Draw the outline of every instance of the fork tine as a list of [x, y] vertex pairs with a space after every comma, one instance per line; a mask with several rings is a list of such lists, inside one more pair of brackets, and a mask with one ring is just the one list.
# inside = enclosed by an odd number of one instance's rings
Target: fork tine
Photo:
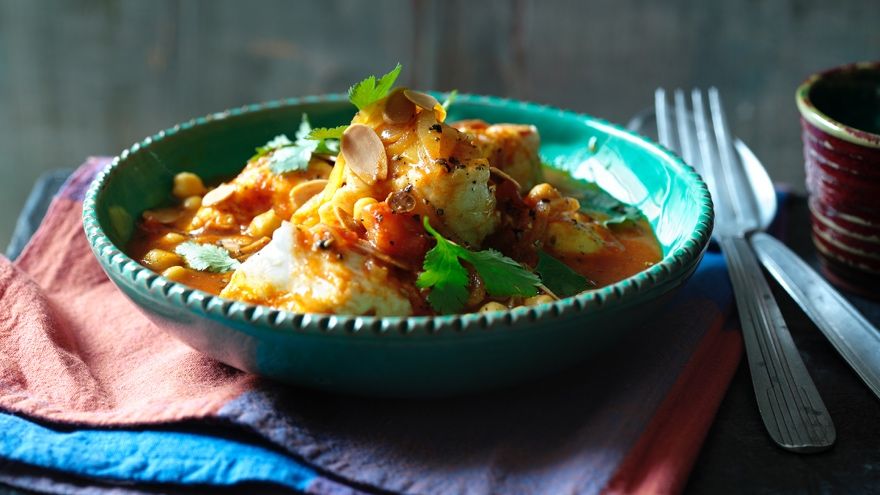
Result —
[[661, 144], [669, 149], [676, 150], [671, 131], [672, 128], [666, 96], [666, 91], [662, 88], [655, 89], [655, 111], [658, 130], [658, 137]]
[[[718, 162], [715, 158], [717, 154], [714, 141], [711, 137], [708, 126], [702, 93], [698, 89], [693, 89], [691, 94], [695, 132], [701, 159], [703, 177], [707, 184], [711, 193], [715, 199], [716, 203], [729, 200], [726, 196], [727, 191], [720, 191], [718, 187], [718, 170], [715, 168]], [[716, 218], [716, 223], [721, 224], [722, 218]], [[716, 210], [716, 217], [721, 217], [721, 212]]]
[[703, 174], [703, 167], [699, 160], [696, 160], [696, 156], [695, 143], [693, 137], [693, 133], [689, 130], [692, 126], [686, 105], [684, 93], [681, 89], [676, 89], [674, 93], [675, 105], [675, 112], [678, 128], [678, 133], [681, 143], [681, 147], [680, 151], [685, 161], [696, 169], [698, 173]]
[[752, 186], [743, 174], [743, 168], [735, 155], [726, 117], [717, 88], [711, 87], [708, 91], [710, 109], [717, 142], [720, 161], [720, 175], [724, 182], [715, 185], [727, 189], [729, 198], [733, 201], [735, 214], [747, 218], [755, 218], [759, 217], [756, 203], [752, 195], [735, 194], [735, 190], [750, 190]]

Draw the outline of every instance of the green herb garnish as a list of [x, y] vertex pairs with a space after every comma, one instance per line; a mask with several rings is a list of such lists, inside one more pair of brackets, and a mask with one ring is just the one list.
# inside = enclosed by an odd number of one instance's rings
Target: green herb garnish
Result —
[[566, 264], [543, 251], [539, 249], [538, 254], [538, 262], [535, 271], [540, 277], [544, 285], [558, 297], [563, 298], [572, 296], [580, 293], [590, 288], [594, 285], [591, 281], [574, 271]]
[[423, 220], [424, 228], [436, 239], [437, 245], [427, 253], [423, 265], [423, 270], [416, 282], [417, 287], [432, 289], [427, 299], [433, 308], [443, 314], [455, 313], [463, 308], [468, 297], [468, 271], [460, 262], [465, 261], [472, 266], [483, 281], [488, 294], [494, 297], [533, 296], [538, 293], [537, 287], [541, 282], [537, 276], [512, 259], [495, 250], [471, 251], [448, 240], [432, 228], [426, 216]]
[[636, 207], [618, 200], [594, 183], [590, 183], [580, 189], [579, 199], [583, 205], [584, 209], [597, 211], [608, 217], [602, 221], [604, 226], [623, 224], [627, 222], [634, 222], [643, 218], [642, 212]]
[[313, 129], [308, 133], [307, 138], [314, 140], [341, 139], [343, 133], [348, 127], [348, 125], [343, 125], [331, 128], [317, 128]]
[[268, 142], [263, 146], [255, 148], [256, 154], [252, 156], [249, 160], [250, 161], [257, 159], [283, 147], [293, 145], [293, 143], [286, 135], [282, 134], [277, 136]]
[[389, 92], [396, 80], [402, 68], [399, 62], [394, 69], [377, 80], [375, 76], [371, 76], [356, 84], [350, 87], [348, 94], [350, 102], [356, 106], [360, 111], [376, 101], [385, 97]]
[[200, 271], [207, 271], [217, 273], [224, 273], [235, 269], [240, 265], [239, 261], [231, 257], [227, 250], [219, 246], [208, 244], [201, 244], [192, 241], [182, 243], [176, 247], [175, 252], [182, 257], [187, 265], [191, 268]]
[[313, 153], [328, 154], [336, 154], [339, 150], [339, 139], [347, 126], [340, 126], [333, 128], [311, 128], [307, 115], [303, 114], [302, 120], [295, 136], [296, 140], [292, 141], [284, 134], [277, 136], [261, 147], [256, 148], [257, 153], [250, 160], [271, 154], [268, 161], [269, 168], [275, 173], [280, 174], [307, 169]]
[[447, 111], [451, 105], [456, 99], [458, 95], [457, 88], [448, 93], [446, 98], [442, 105], [443, 109]]
[[316, 128], [311, 130], [307, 137], [309, 139], [318, 141], [318, 145], [315, 152], [321, 154], [327, 154], [334, 155], [339, 153], [339, 142], [344, 132], [348, 127], [348, 125], [342, 125], [331, 128]]

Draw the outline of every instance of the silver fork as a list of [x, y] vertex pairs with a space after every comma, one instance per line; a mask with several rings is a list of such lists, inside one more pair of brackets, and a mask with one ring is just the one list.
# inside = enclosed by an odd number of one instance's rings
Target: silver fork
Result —
[[693, 89], [691, 96], [693, 111], [688, 111], [684, 91], [676, 90], [674, 95], [676, 125], [673, 129], [665, 91], [659, 88], [654, 95], [661, 144], [681, 153], [686, 162], [693, 164], [704, 175], [715, 203], [716, 222], [713, 236], [721, 248], [728, 266], [742, 326], [746, 352], [759, 410], [766, 428], [774, 442], [788, 450], [802, 453], [824, 451], [834, 443], [836, 435], [832, 421], [807, 371], [748, 241], [748, 235], [759, 228], [758, 208], [752, 191], [732, 146], [732, 140], [717, 89], [709, 88], [708, 95], [711, 119], [707, 119], [703, 93]]

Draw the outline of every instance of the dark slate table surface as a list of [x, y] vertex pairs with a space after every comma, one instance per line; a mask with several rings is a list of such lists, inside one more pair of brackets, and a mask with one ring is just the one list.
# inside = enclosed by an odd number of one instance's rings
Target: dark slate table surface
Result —
[[[835, 423], [838, 443], [830, 450], [819, 454], [799, 455], [786, 452], [772, 444], [759, 417], [747, 365], [743, 359], [725, 397], [691, 474], [685, 493], [704, 494], [733, 493], [768, 494], [791, 493], [880, 493], [880, 402], [860, 380], [811, 322], [776, 284], [772, 283], [778, 301], [797, 345]], [[70, 171], [58, 171], [46, 175], [38, 182], [22, 213], [7, 254], [16, 256], [45, 213], [48, 201]], [[816, 255], [809, 238], [809, 225], [806, 200], [794, 196], [787, 222], [787, 243], [811, 264], [817, 265]], [[846, 295], [869, 320], [880, 327], [880, 304], [855, 296]], [[0, 485], [0, 494], [30, 493]]]

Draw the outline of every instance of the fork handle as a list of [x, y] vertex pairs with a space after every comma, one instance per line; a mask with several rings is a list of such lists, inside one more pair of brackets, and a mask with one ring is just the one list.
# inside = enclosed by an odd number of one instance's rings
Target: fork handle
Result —
[[759, 410], [766, 428], [775, 442], [783, 448], [800, 453], [817, 452], [830, 448], [836, 437], [834, 425], [793, 341], [777, 304], [747, 239], [740, 236], [718, 236], [717, 239], [727, 263], [740, 317], [746, 352]]

